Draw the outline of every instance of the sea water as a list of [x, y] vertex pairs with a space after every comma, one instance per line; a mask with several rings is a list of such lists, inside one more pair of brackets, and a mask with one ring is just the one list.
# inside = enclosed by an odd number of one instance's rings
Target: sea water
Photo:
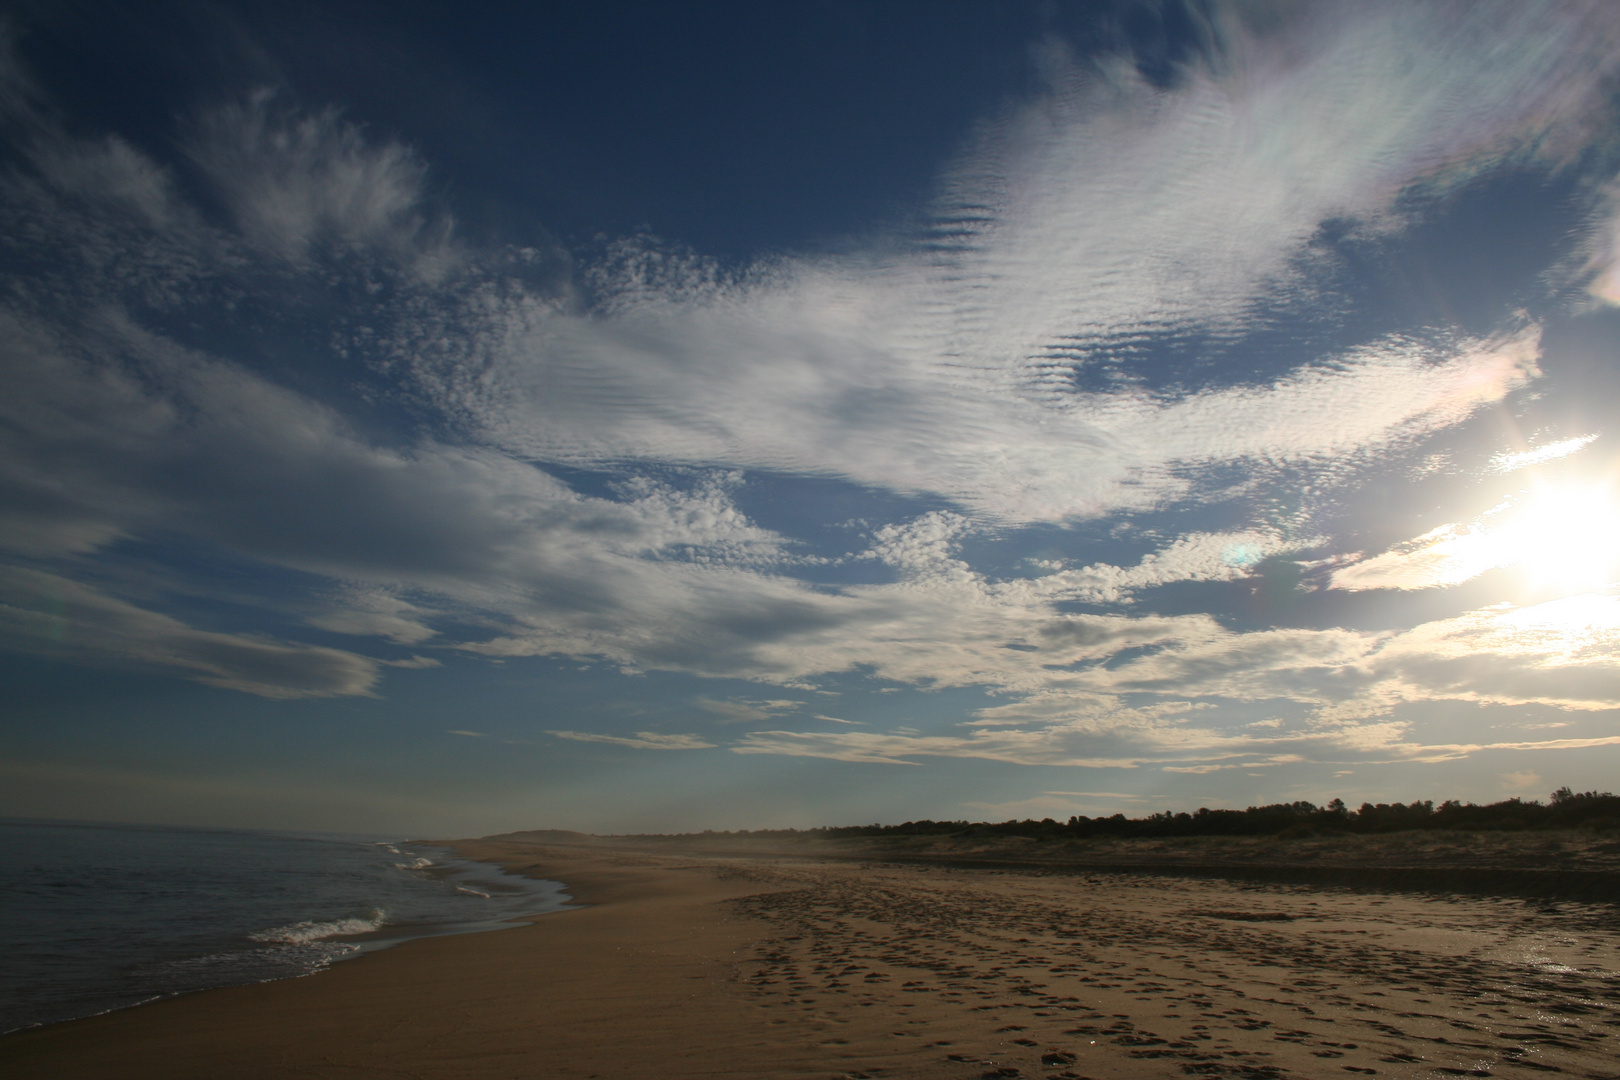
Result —
[[0, 820], [0, 1032], [108, 1011], [189, 991], [306, 975], [341, 959], [413, 938], [490, 930], [516, 925], [521, 918], [566, 906], [562, 884], [506, 874], [494, 865], [456, 859], [446, 849], [375, 837]]

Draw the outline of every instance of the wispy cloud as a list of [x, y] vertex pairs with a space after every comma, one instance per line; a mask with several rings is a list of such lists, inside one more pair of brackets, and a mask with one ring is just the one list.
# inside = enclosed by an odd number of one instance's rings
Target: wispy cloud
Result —
[[1163, 772], [1201, 775], [1228, 770], [1268, 768], [1297, 763], [1306, 760], [1301, 754], [1284, 754], [1262, 759], [1236, 762], [1210, 763], [1184, 766], [1170, 765], [1161, 766]]
[[1150, 757], [1111, 757], [1084, 753], [1085, 740], [1067, 739], [1061, 730], [979, 730], [965, 736], [931, 735], [903, 732], [847, 731], [819, 732], [763, 731], [749, 733], [729, 747], [735, 753], [812, 757], [859, 763], [886, 764], [918, 764], [917, 758], [940, 757], [975, 759], [1026, 765], [1061, 765], [1092, 768], [1135, 768]]
[[406, 600], [381, 585], [358, 586], [350, 584], [321, 602], [319, 609], [305, 618], [308, 624], [323, 630], [350, 635], [380, 637], [399, 645], [415, 645], [433, 638], [437, 633], [428, 623], [434, 613]]
[[783, 699], [756, 700], [752, 699], [718, 699], [701, 697], [695, 700], [697, 705], [726, 723], [756, 723], [767, 720], [780, 713], [796, 711], [804, 706], [802, 701]]
[[401, 659], [378, 660], [384, 666], [403, 669], [424, 669], [442, 667], [442, 662], [434, 658], [417, 655], [413, 655], [409, 658]]
[[1601, 303], [1620, 307], [1620, 178], [1616, 178], [1604, 190], [1595, 219], [1594, 226], [1586, 241], [1586, 273], [1588, 277], [1588, 292]]
[[575, 741], [612, 744], [638, 749], [667, 750], [713, 749], [716, 744], [704, 741], [700, 736], [686, 734], [663, 734], [651, 732], [639, 732], [632, 736], [616, 736], [599, 733], [562, 730], [548, 730], [547, 735]]
[[1500, 453], [1491, 460], [1492, 467], [1499, 472], [1511, 472], [1559, 459], [1581, 451], [1599, 438], [1599, 434], [1588, 434], [1551, 443], [1535, 448], [1513, 453]]
[[288, 258], [303, 258], [311, 244], [323, 241], [351, 247], [359, 245], [421, 260], [448, 258], [449, 220], [431, 221], [423, 210], [427, 166], [406, 146], [369, 139], [357, 124], [344, 120], [334, 108], [303, 115], [277, 103], [273, 94], [265, 89], [243, 103], [220, 106], [199, 116], [186, 150], [230, 210], [235, 225], [250, 242], [264, 250]]
[[280, 641], [257, 635], [200, 630], [168, 616], [101, 594], [89, 586], [52, 574], [11, 567], [0, 568], [0, 639], [11, 648], [27, 652], [174, 670], [200, 683], [270, 698], [324, 697], [369, 694], [378, 677], [377, 662], [365, 656], [330, 648]]

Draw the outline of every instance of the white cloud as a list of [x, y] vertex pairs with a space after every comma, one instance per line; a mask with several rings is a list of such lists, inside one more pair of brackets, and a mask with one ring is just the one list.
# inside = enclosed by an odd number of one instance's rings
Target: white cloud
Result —
[[969, 528], [968, 520], [954, 513], [934, 511], [907, 523], [885, 525], [874, 533], [872, 546], [867, 554], [901, 570], [906, 577], [914, 581], [950, 578], [960, 581], [972, 580], [972, 570], [954, 554], [959, 537]]
[[327, 631], [358, 636], [378, 636], [400, 645], [415, 645], [434, 637], [436, 633], [425, 621], [431, 613], [419, 605], [413, 604], [378, 586], [352, 585], [345, 589], [320, 611], [307, 617], [308, 624]]
[[1496, 472], [1511, 472], [1559, 459], [1583, 450], [1599, 438], [1600, 434], [1589, 434], [1559, 441], [1516, 453], [1501, 453], [1492, 458], [1491, 465]]
[[1144, 412], [1137, 420], [1143, 441], [1159, 447], [1168, 461], [1193, 463], [1242, 460], [1297, 464], [1358, 454], [1454, 425], [1538, 375], [1539, 330], [1532, 328], [1493, 340], [1439, 337], [1427, 340], [1389, 338], [1333, 359], [1330, 366], [1308, 368], [1266, 387], [1216, 390]]
[[406, 659], [384, 660], [377, 661], [384, 666], [405, 669], [425, 669], [441, 667], [443, 663], [435, 658], [413, 655]]
[[780, 713], [794, 711], [802, 707], [803, 703], [797, 700], [775, 699], [766, 700], [736, 699], [722, 700], [704, 697], [696, 698], [696, 705], [717, 717], [724, 723], [756, 723], [767, 720]]
[[1028, 587], [1031, 592], [1053, 599], [1075, 599], [1095, 603], [1116, 603], [1129, 600], [1136, 590], [1182, 581], [1225, 581], [1246, 577], [1263, 559], [1323, 542], [1318, 538], [1289, 541], [1273, 532], [1248, 530], [1229, 533], [1192, 533], [1179, 537], [1160, 550], [1145, 555], [1134, 567], [1122, 567], [1101, 563], [1074, 570], [1060, 570], [1042, 577]]
[[1228, 462], [1338, 469], [1337, 459], [1455, 424], [1536, 375], [1534, 332], [1495, 341], [1393, 337], [1258, 384], [1151, 392], [1124, 381], [1098, 392], [1076, 390], [1073, 371], [1191, 331], [1236, 332], [1263, 299], [1292, 287], [1309, 239], [1324, 219], [1354, 217], [1395, 229], [1392, 201], [1406, 185], [1462, 179], [1505, 154], [1554, 145], [1548, 134], [1598, 108], [1617, 26], [1596, 7], [1555, 26], [1528, 5], [1441, 8], [1383, 5], [1363, 16], [1313, 14], [1276, 39], [1247, 39], [1220, 71], [1191, 71], [1175, 90], [1146, 86], [1125, 66], [1061, 78], [1052, 92], [991, 124], [948, 181], [937, 208], [938, 243], [861, 257], [786, 258], [728, 277], [702, 261], [645, 251], [597, 284], [612, 297], [588, 317], [527, 304], [467, 313], [464, 350], [421, 372], [435, 394], [502, 446], [548, 461], [675, 461], [835, 475], [895, 491], [939, 493], [982, 515], [1009, 521], [1054, 520], [1157, 505], [1191, 491], [1187, 470]]
[[1351, 591], [1382, 588], [1412, 590], [1456, 585], [1499, 567], [1518, 566], [1543, 585], [1560, 585], [1571, 591], [1613, 581], [1620, 564], [1611, 540], [1620, 525], [1620, 511], [1607, 487], [1544, 488], [1527, 499], [1508, 499], [1467, 525], [1445, 524], [1380, 554], [1341, 566], [1332, 573], [1331, 587]]
[[577, 741], [613, 744], [637, 749], [676, 750], [703, 749], [714, 748], [716, 744], [705, 741], [696, 735], [684, 734], [669, 735], [650, 732], [639, 732], [632, 736], [614, 736], [600, 733], [559, 730], [551, 730], [546, 733], [559, 738]]
[[1335, 570], [1330, 579], [1331, 587], [1351, 591], [1386, 588], [1399, 589], [1419, 589], [1454, 585], [1471, 579], [1499, 564], [1489, 546], [1481, 542], [1474, 531], [1448, 523], [1372, 557], [1365, 558]]
[[[915, 329], [894, 340], [907, 312], [946, 309], [950, 302], [921, 284], [915, 296], [887, 297], [897, 311], [876, 311], [900, 271], [888, 266], [872, 282], [848, 283], [831, 267], [785, 265], [721, 303], [585, 319], [555, 313], [537, 322], [529, 309], [462, 332], [489, 343], [470, 347], [471, 384], [454, 368], [434, 375], [437, 399], [462, 410], [484, 436], [519, 454], [579, 464], [605, 460], [680, 461], [834, 475], [897, 492], [937, 492], [988, 518], [1012, 522], [1061, 519], [1156, 506], [1192, 490], [1185, 470], [1243, 461], [1261, 469], [1284, 464], [1330, 468], [1334, 459], [1454, 425], [1536, 375], [1534, 333], [1498, 341], [1390, 339], [1264, 386], [1207, 390], [1168, 400], [1127, 386], [1113, 392], [1034, 395], [998, 353], [963, 356], [944, 365], [934, 351], [918, 351]], [[1085, 283], [1073, 284], [1074, 296], [1089, 296]]]
[[1289, 628], [1241, 633], [1221, 632], [1127, 660], [1110, 668], [1090, 668], [1070, 676], [1074, 686], [1106, 693], [1145, 692], [1198, 698], [1211, 696], [1243, 701], [1262, 701], [1275, 698], [1327, 704], [1364, 680], [1353, 666], [1377, 645], [1381, 635], [1340, 629], [1318, 630]]
[[[1048, 688], [977, 712], [972, 728], [1010, 728], [1025, 753], [1038, 746], [1050, 761], [1056, 754], [1114, 756], [1140, 763], [1156, 759], [1178, 772], [1289, 763], [1294, 753], [1325, 761], [1345, 751], [1411, 760], [1446, 760], [1486, 750], [1569, 748], [1615, 742], [1607, 735], [1528, 741], [1428, 742], [1413, 737], [1411, 722], [1387, 719], [1393, 709], [1421, 702], [1454, 702], [1482, 706], [1541, 705], [1593, 715], [1620, 708], [1620, 679], [1611, 660], [1620, 647], [1620, 595], [1612, 592], [1577, 596], [1526, 607], [1501, 605], [1395, 632], [1280, 630], [1245, 633], [1219, 632], [1201, 640], [1173, 641], [1161, 650], [1108, 667], [1094, 667], [1053, 677]], [[1303, 724], [1291, 731], [1277, 718], [1235, 724], [1226, 716], [1233, 702], [1272, 700], [1307, 706]], [[1125, 705], [1123, 694], [1163, 694], [1164, 699], [1149, 705]], [[953, 748], [977, 755], [966, 743]]]
[[[976, 728], [1038, 726], [1094, 734], [1132, 729], [1140, 733], [1157, 732], [1179, 745], [1188, 742], [1189, 732], [1178, 724], [1211, 706], [1207, 703], [1179, 700], [1162, 701], [1147, 705], [1127, 706], [1116, 696], [1067, 689], [1054, 688], [1023, 696], [1010, 704], [982, 708], [974, 712], [974, 720], [967, 725]], [[1204, 733], [1196, 733], [1189, 737], [1198, 738]]]
[[1495, 704], [1544, 704], [1570, 710], [1599, 711], [1620, 708], [1620, 673], [1612, 659], [1620, 650], [1620, 595], [1610, 592], [1574, 596], [1525, 607], [1503, 604], [1420, 625], [1386, 640], [1364, 660], [1365, 670], [1379, 681], [1368, 696], [1371, 701], [1398, 695], [1408, 700], [1440, 699]]

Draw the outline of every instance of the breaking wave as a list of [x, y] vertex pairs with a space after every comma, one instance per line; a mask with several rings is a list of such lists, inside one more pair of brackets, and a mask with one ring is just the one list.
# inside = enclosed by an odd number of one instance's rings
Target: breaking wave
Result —
[[286, 944], [303, 944], [338, 937], [345, 937], [374, 932], [387, 923], [386, 912], [381, 909], [375, 908], [368, 910], [365, 915], [322, 921], [305, 921], [256, 932], [248, 935], [251, 940], [265, 943]]

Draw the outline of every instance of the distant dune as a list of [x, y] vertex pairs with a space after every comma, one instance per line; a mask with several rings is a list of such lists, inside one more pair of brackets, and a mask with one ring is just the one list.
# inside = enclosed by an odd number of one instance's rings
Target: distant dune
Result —
[[1366, 835], [1343, 833], [1301, 837], [1182, 837], [1162, 839], [1043, 840], [1016, 836], [933, 836], [829, 837], [810, 831], [796, 836], [716, 833], [655, 836], [590, 837], [590, 844], [706, 855], [884, 861], [1006, 869], [1100, 870], [1314, 884], [1620, 901], [1620, 835], [1584, 830], [1483, 832], [1415, 831]]

